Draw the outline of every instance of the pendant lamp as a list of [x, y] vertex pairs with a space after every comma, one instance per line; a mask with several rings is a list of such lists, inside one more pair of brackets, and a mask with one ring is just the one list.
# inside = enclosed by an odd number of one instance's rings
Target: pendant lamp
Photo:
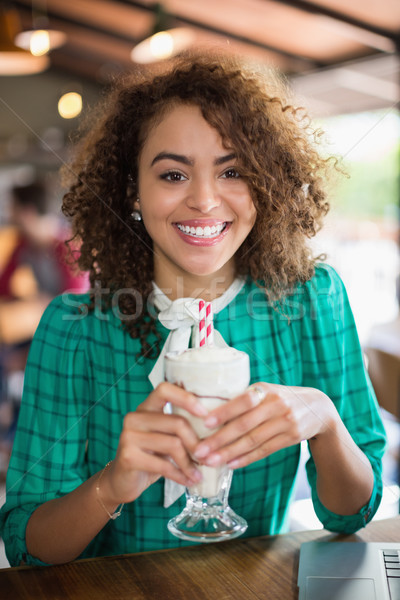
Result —
[[17, 46], [30, 51], [33, 55], [38, 56], [46, 54], [50, 51], [63, 45], [67, 39], [67, 35], [62, 31], [51, 29], [49, 27], [49, 19], [45, 13], [39, 13], [38, 10], [33, 8], [32, 13], [32, 29], [30, 30], [23, 31], [17, 34], [14, 41]]
[[155, 23], [150, 36], [143, 40], [132, 49], [131, 54], [131, 59], [135, 62], [143, 64], [150, 63], [173, 57], [189, 47], [193, 41], [193, 35], [190, 29], [181, 27], [169, 28], [168, 24], [169, 18], [162, 5], [158, 3], [154, 7], [155, 15]]
[[43, 71], [51, 64], [47, 56], [33, 56], [30, 51], [22, 49], [15, 45], [14, 39], [20, 30], [18, 15], [14, 9], [10, 9], [0, 8], [0, 75], [14, 76], [38, 73]]

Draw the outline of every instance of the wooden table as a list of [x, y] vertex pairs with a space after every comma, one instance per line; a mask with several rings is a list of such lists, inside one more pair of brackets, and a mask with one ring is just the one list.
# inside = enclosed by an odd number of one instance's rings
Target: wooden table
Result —
[[38, 599], [43, 600], [102, 600], [254, 600], [258, 599], [279, 600], [298, 599], [297, 576], [300, 543], [315, 539], [350, 541], [400, 541], [400, 517], [370, 523], [365, 529], [353, 536], [339, 536], [322, 530], [299, 532], [278, 536], [243, 539], [208, 545], [198, 545], [180, 549], [83, 560], [67, 564], [49, 567], [19, 567], [0, 570], [0, 598], [6, 600]]

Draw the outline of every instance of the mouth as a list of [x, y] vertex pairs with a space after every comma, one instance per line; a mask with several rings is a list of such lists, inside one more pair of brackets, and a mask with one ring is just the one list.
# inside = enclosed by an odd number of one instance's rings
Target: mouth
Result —
[[218, 237], [227, 227], [229, 223], [227, 222], [222, 222], [215, 224], [202, 226], [196, 225], [197, 226], [192, 225], [190, 226], [179, 223], [175, 223], [175, 225], [181, 233], [185, 235], [193, 238], [206, 239], [213, 239]]

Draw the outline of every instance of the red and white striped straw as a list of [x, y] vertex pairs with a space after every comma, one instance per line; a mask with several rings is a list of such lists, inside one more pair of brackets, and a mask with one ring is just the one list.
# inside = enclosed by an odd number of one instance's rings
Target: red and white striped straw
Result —
[[199, 303], [199, 346], [201, 347], [205, 345], [206, 343], [206, 308], [204, 300], [200, 300]]
[[213, 303], [210, 302], [206, 303], [206, 316], [205, 320], [206, 332], [206, 346], [210, 346], [214, 344], [214, 336], [213, 319], [213, 315], [212, 304]]

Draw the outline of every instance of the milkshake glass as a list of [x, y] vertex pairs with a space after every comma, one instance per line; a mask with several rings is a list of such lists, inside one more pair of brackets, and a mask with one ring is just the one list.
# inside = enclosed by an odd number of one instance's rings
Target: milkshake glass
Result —
[[[168, 353], [165, 358], [165, 379], [196, 395], [209, 412], [245, 391], [249, 384], [250, 377], [249, 358], [247, 354], [229, 347], [205, 346], [201, 348], [189, 349], [179, 353]], [[203, 465], [196, 465], [203, 477], [202, 481], [186, 489], [186, 505], [182, 513], [169, 521], [168, 528], [176, 537], [192, 541], [207, 542], [221, 541], [239, 536], [247, 529], [247, 522], [228, 506], [228, 497], [233, 472], [225, 465], [210, 467]], [[173, 406], [172, 413], [182, 415], [188, 420], [200, 439], [207, 437], [216, 431], [205, 427], [203, 418], [195, 417], [183, 409]]]

